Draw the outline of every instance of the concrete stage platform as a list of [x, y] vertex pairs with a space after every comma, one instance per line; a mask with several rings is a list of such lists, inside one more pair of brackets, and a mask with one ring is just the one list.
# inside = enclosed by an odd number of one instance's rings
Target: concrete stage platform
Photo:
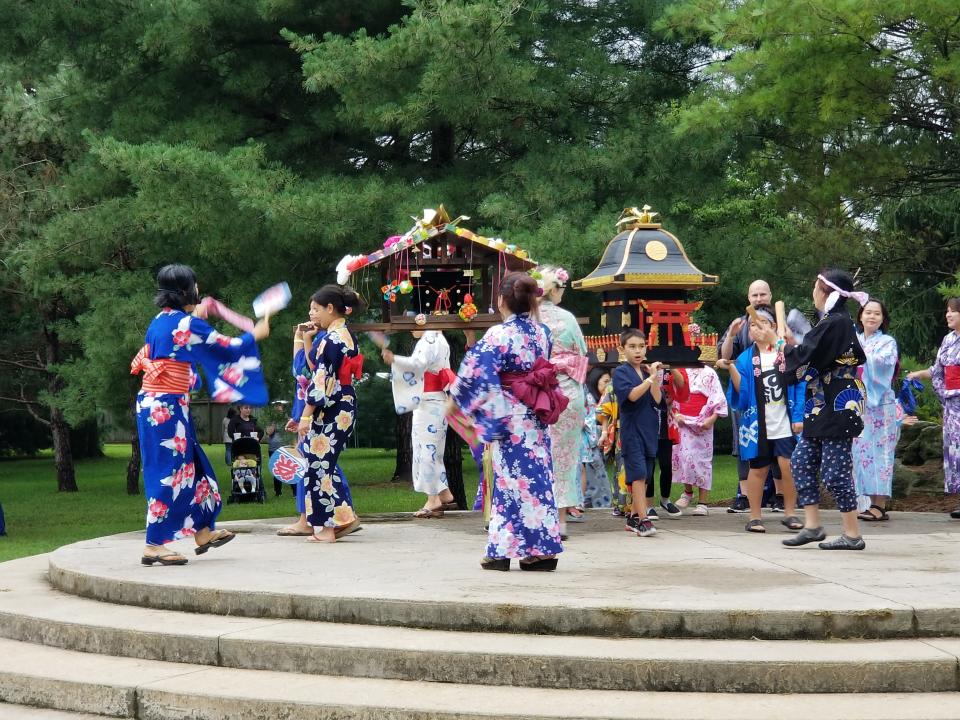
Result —
[[[796, 550], [783, 547], [779, 541], [790, 536], [780, 524], [781, 514], [766, 517], [767, 535], [744, 533], [745, 517], [714, 509], [710, 516], [660, 520], [656, 537], [640, 539], [622, 530], [623, 522], [604, 511], [589, 511], [586, 523], [573, 525], [556, 573], [520, 572], [515, 562], [510, 573], [482, 571], [478, 565], [486, 540], [478, 514], [449, 512], [444, 519], [391, 521], [364, 518], [364, 529], [331, 546], [275, 536], [285, 520], [229, 523], [242, 535], [230, 544], [196, 559], [185, 542], [191, 564], [176, 568], [140, 566], [141, 532], [75, 543], [50, 554], [50, 580], [59, 590], [103, 601], [201, 613], [460, 630], [609, 636], [798, 639], [960, 636], [960, 523], [940, 514], [894, 513], [890, 522], [862, 524], [868, 548], [862, 552], [822, 551], [814, 544]], [[829, 535], [839, 532], [839, 514], [823, 512]]]
[[[80, 542], [49, 554], [0, 564], [0, 718], [64, 717], [47, 711], [78, 713], [77, 720], [103, 716], [158, 720], [225, 720], [281, 717], [287, 720], [545, 720], [667, 718], [674, 720], [731, 720], [748, 717], [886, 720], [960, 717], [960, 523], [941, 515], [895, 514], [889, 523], [865, 525], [868, 551], [856, 553], [782, 548], [779, 515], [769, 518], [765, 537], [743, 533], [744, 516], [717, 512], [706, 518], [661, 519], [656, 538], [637, 539], [605, 512], [592, 511], [583, 525], [571, 525], [571, 536], [556, 573], [486, 572], [478, 567], [486, 539], [477, 514], [452, 513], [442, 520], [414, 521], [408, 516], [364, 518], [364, 530], [332, 546], [275, 536], [282, 520], [230, 524], [242, 537], [181, 567], [143, 567], [139, 563], [143, 534], [133, 533]], [[837, 513], [825, 513], [829, 529], [836, 531]]]

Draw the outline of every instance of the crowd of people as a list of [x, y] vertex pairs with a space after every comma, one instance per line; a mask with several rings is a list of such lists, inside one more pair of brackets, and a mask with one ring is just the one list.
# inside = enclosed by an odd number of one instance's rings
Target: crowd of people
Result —
[[[448, 422], [468, 441], [482, 477], [476, 508], [487, 508], [487, 544], [481, 567], [507, 571], [515, 558], [522, 570], [555, 570], [570, 524], [583, 521], [583, 507], [610, 507], [639, 538], [655, 535], [659, 516], [707, 515], [712, 480], [713, 428], [720, 417], [732, 414], [741, 485], [730, 511], [748, 513], [747, 533], [766, 533], [762, 512], [764, 488], [772, 482], [788, 548], [815, 542], [824, 550], [863, 550], [859, 523], [888, 521], [894, 453], [902, 417], [891, 385], [900, 367], [896, 342], [887, 333], [891, 316], [881, 301], [855, 290], [852, 276], [841, 270], [825, 270], [813, 281], [812, 296], [819, 320], [812, 327], [792, 326], [774, 312], [769, 285], [760, 279], [750, 286], [748, 315], [734, 320], [722, 340], [716, 369], [729, 375], [726, 391], [714, 367], [668, 368], [648, 360], [645, 333], [627, 328], [620, 336], [622, 362], [614, 368], [590, 367], [586, 344], [575, 317], [560, 306], [568, 277], [562, 268], [542, 267], [535, 274], [507, 273], [499, 285], [497, 308], [503, 320], [477, 340], [469, 332], [466, 354], [456, 374], [450, 366], [450, 348], [441, 331], [416, 332], [413, 353], [404, 357], [382, 347], [383, 360], [391, 367], [396, 412], [413, 411], [413, 484], [426, 500], [414, 517], [433, 520], [454, 506], [443, 461]], [[244, 431], [264, 435], [249, 412], [268, 397], [256, 342], [270, 334], [269, 317], [238, 337], [225, 336], [191, 313], [200, 300], [197, 282], [191, 268], [172, 264], [158, 273], [157, 314], [130, 371], [144, 374], [137, 415], [148, 504], [144, 564], [183, 565], [188, 559], [165, 546], [172, 540], [193, 536], [198, 555], [231, 541], [234, 533], [214, 527], [222, 503], [214, 472], [198, 443], [189, 412], [190, 392], [199, 386], [202, 367], [214, 401], [239, 404], [239, 414], [225, 425], [225, 442]], [[295, 432], [306, 470], [296, 490], [299, 519], [278, 534], [328, 544], [360, 528], [349, 485], [337, 462], [357, 421], [354, 380], [360, 376], [362, 359], [346, 321], [362, 299], [348, 287], [330, 284], [311, 296], [309, 321], [296, 327], [293, 344], [294, 410], [286, 429]], [[960, 299], [948, 301], [946, 336], [932, 368], [907, 375], [909, 379], [930, 379], [944, 406], [945, 492], [960, 493]], [[821, 481], [831, 493], [841, 514], [841, 533], [829, 541], [819, 513]], [[847, 308], [850, 300], [858, 303], [855, 319]], [[279, 427], [267, 428], [278, 443]]]

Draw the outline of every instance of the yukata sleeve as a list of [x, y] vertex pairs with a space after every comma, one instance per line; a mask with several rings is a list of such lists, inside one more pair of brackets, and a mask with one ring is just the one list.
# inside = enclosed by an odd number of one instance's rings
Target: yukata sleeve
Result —
[[621, 406], [625, 403], [629, 401], [629, 394], [638, 383], [636, 373], [632, 369], [625, 365], [620, 365], [614, 371], [612, 381], [613, 388], [617, 403]]
[[869, 406], [874, 407], [878, 406], [885, 395], [889, 395], [898, 359], [898, 350], [896, 341], [891, 336], [886, 336], [883, 341], [866, 359], [864, 378], [868, 380], [867, 387], [867, 401]]
[[787, 383], [793, 384], [823, 373], [843, 351], [843, 344], [847, 339], [844, 334], [836, 331], [836, 322], [830, 320], [828, 315], [828, 319], [823, 320], [805, 335], [802, 343], [792, 346], [788, 345], [783, 348]]
[[204, 320], [186, 315], [183, 322], [189, 322], [189, 339], [190, 359], [201, 368], [207, 376], [212, 400], [221, 403], [234, 403], [242, 401], [254, 406], [262, 406], [268, 402], [268, 394], [258, 348], [252, 334], [248, 332], [236, 337], [220, 334]]
[[439, 360], [440, 350], [439, 343], [435, 337], [424, 336], [418, 340], [411, 355], [407, 356], [394, 355], [394, 367], [401, 372], [412, 372], [418, 374], [423, 374]]
[[305, 403], [311, 405], [316, 408], [325, 406], [328, 400], [336, 391], [338, 380], [337, 374], [347, 352], [346, 346], [331, 333], [325, 339], [318, 350], [317, 364], [312, 377], [307, 387]]
[[564, 321], [566, 328], [566, 334], [569, 336], [571, 347], [582, 355], [587, 355], [587, 346], [581, 328], [574, 315], [567, 310], [564, 314]]
[[714, 370], [707, 366], [702, 373], [702, 392], [707, 396], [707, 401], [701, 413], [701, 418], [705, 419], [714, 414], [723, 417], [727, 416], [728, 412], [728, 405], [719, 378]]
[[806, 383], [802, 381], [801, 382], [788, 386], [786, 390], [788, 401], [790, 420], [791, 424], [799, 423], [803, 423], [804, 419], [805, 401]]
[[506, 435], [511, 409], [502, 389], [499, 376], [502, 369], [503, 353], [508, 349], [509, 343], [501, 328], [494, 327], [489, 330], [480, 341], [467, 352], [460, 366], [457, 379], [450, 389], [451, 397], [464, 414], [470, 417], [478, 429], [484, 442], [489, 442]]
[[732, 408], [741, 413], [748, 411], [754, 402], [754, 381], [752, 361], [753, 355], [751, 347], [741, 353], [735, 360], [735, 365], [741, 378], [739, 391], [735, 388], [732, 380], [729, 384], [727, 393], [728, 407]]

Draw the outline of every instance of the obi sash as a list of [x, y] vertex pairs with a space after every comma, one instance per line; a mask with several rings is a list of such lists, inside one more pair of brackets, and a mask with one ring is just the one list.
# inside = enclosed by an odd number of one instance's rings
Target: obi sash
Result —
[[146, 392], [178, 394], [188, 393], [192, 387], [193, 373], [191, 363], [167, 359], [152, 360], [149, 356], [149, 345], [144, 345], [131, 362], [130, 374], [135, 375], [143, 372], [142, 390]]
[[556, 423], [570, 401], [558, 387], [557, 368], [549, 361], [540, 356], [528, 372], [512, 373], [500, 373], [500, 379], [502, 387], [510, 390], [517, 400], [530, 409], [543, 422], [548, 425]]
[[342, 387], [352, 385], [354, 379], [359, 380], [362, 375], [362, 371], [364, 356], [361, 354], [351, 357], [345, 357], [342, 362], [338, 374], [338, 379]]
[[588, 369], [588, 358], [584, 355], [571, 352], [558, 350], [553, 352], [550, 359], [550, 363], [556, 368], [558, 373], [564, 373], [578, 383], [584, 383]]
[[945, 390], [960, 390], [960, 366], [956, 365], [946, 365], [943, 367], [944, 371], [944, 386]]
[[445, 368], [436, 373], [429, 372], [425, 372], [423, 376], [424, 382], [424, 393], [433, 392], [443, 392], [456, 380], [457, 376], [449, 368]]
[[685, 401], [678, 401], [676, 404], [676, 410], [683, 415], [693, 417], [697, 417], [701, 411], [706, 406], [708, 399], [703, 393], [695, 392], [689, 394], [689, 399]]

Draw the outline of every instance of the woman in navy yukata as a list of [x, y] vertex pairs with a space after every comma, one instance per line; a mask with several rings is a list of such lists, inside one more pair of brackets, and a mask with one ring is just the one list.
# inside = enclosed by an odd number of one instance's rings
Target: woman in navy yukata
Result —
[[[288, 431], [295, 432], [306, 403], [308, 389], [318, 362], [318, 351], [326, 335], [326, 330], [321, 329], [319, 318], [319, 306], [312, 302], [308, 309], [309, 321], [296, 325], [293, 343], [292, 375], [295, 381], [294, 399], [292, 404], [290, 420], [286, 427]], [[295, 522], [279, 530], [276, 534], [283, 537], [313, 536], [313, 529], [308, 522], [306, 510], [306, 491], [303, 481], [296, 484], [296, 508], [299, 516]], [[341, 468], [337, 466], [335, 472], [343, 478], [343, 487], [345, 499], [349, 505], [353, 506], [348, 484]], [[298, 450], [305, 455], [305, 449], [302, 442], [298, 442]], [[347, 534], [362, 529], [359, 525], [351, 527]], [[337, 536], [344, 534], [340, 532]]]
[[353, 338], [346, 326], [346, 318], [362, 301], [354, 291], [338, 285], [325, 285], [311, 297], [311, 317], [326, 333], [317, 348], [315, 369], [306, 391], [306, 399], [298, 427], [300, 447], [308, 462], [305, 478], [305, 508], [309, 525], [314, 529], [308, 541], [320, 543], [332, 543], [339, 537], [354, 530], [360, 525], [351, 503], [345, 478], [337, 472], [337, 461], [353, 430], [356, 414], [356, 395], [352, 382], [361, 375], [362, 361]]
[[186, 557], [165, 547], [171, 541], [193, 536], [198, 556], [235, 538], [231, 532], [214, 528], [221, 507], [221, 498], [214, 472], [197, 439], [190, 413], [190, 391], [201, 386], [197, 368], [201, 366], [211, 384], [210, 394], [214, 402], [264, 405], [268, 398], [256, 342], [269, 335], [269, 321], [265, 317], [251, 331], [235, 338], [221, 334], [205, 321], [191, 315], [200, 298], [194, 270], [181, 264], [163, 266], [157, 277], [158, 291], [154, 303], [162, 309], [147, 328], [145, 344], [131, 364], [131, 374], [143, 373], [143, 384], [137, 400], [137, 416], [147, 508], [146, 546], [142, 558], [143, 565], [186, 565]]
[[553, 473], [548, 425], [556, 422], [568, 401], [558, 388], [555, 368], [548, 362], [551, 348], [548, 329], [537, 321], [539, 289], [535, 280], [526, 274], [515, 272], [505, 275], [499, 287], [498, 308], [505, 322], [489, 329], [481, 340], [468, 351], [460, 367], [457, 380], [451, 389], [451, 400], [477, 427], [484, 442], [490, 444], [493, 469], [491, 508], [486, 555], [480, 563], [484, 569], [509, 571], [511, 559], [518, 558], [522, 570], [555, 570], [562, 547], [558, 513], [553, 492]]

